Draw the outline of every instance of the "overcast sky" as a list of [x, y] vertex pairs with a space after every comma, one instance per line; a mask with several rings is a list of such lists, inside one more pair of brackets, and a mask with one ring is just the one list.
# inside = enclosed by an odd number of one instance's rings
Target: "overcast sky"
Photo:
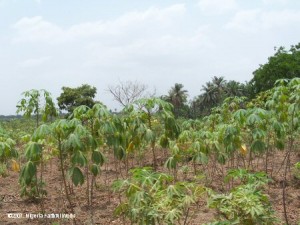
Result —
[[267, 61], [268, 57], [274, 54], [274, 47], [296, 45], [300, 40], [300, 0], [191, 0], [187, 1], [179, 0], [84, 0], [0, 0], [0, 102], [1, 106], [0, 115], [15, 114], [18, 101], [22, 98], [21, 92], [32, 89], [45, 89], [51, 92], [54, 98], [60, 95], [62, 86], [76, 87], [86, 83], [96, 87], [98, 91], [97, 98], [113, 110], [117, 105], [107, 91], [108, 85], [113, 85], [120, 81], [135, 80], [148, 85], [150, 89], [155, 87], [159, 95], [166, 94], [175, 83], [182, 83], [189, 92], [190, 99], [199, 94], [201, 87], [214, 76], [224, 76], [226, 80], [249, 81], [252, 77], [252, 72]]

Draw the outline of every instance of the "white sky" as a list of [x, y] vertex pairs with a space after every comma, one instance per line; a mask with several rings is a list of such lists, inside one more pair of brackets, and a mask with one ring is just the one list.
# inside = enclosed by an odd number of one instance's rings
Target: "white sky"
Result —
[[189, 92], [190, 98], [200, 94], [201, 86], [215, 76], [224, 76], [226, 80], [249, 81], [252, 77], [252, 72], [267, 61], [268, 57], [274, 54], [274, 47], [296, 45], [300, 40], [300, 0], [254, 0], [250, 1], [234, 0], [133, 0], [129, 1], [105, 0], [0, 0], [0, 102], [1, 106], [0, 115], [15, 114], [18, 101], [22, 98], [21, 93], [31, 89], [45, 89], [51, 92], [54, 98], [60, 95], [62, 86], [76, 87], [86, 83], [96, 87], [98, 91], [97, 98], [113, 110], [117, 105], [107, 91], [108, 85], [113, 85], [120, 81], [135, 80], [148, 85], [150, 89], [155, 87], [158, 95], [166, 94], [175, 83], [182, 83]]

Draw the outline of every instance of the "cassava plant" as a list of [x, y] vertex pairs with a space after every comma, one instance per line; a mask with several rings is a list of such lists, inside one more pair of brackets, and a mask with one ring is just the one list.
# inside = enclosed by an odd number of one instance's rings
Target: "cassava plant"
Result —
[[19, 171], [19, 165], [16, 161], [15, 159], [18, 157], [18, 153], [15, 147], [16, 143], [13, 139], [11, 139], [1, 128], [0, 133], [0, 159], [1, 169], [2, 167], [0, 174], [2, 176], [6, 176], [7, 174], [7, 166], [10, 162], [12, 166], [12, 168], [13, 170], [17, 172]]
[[150, 148], [152, 152], [153, 158], [153, 164], [155, 169], [157, 166], [156, 147], [156, 143], [161, 135], [164, 135], [165, 140], [165, 147], [168, 143], [168, 138], [173, 139], [177, 138], [180, 132], [180, 129], [176, 121], [172, 112], [172, 105], [164, 100], [157, 98], [149, 98], [147, 99], [141, 99], [136, 101], [130, 105], [125, 108], [125, 112], [133, 116], [138, 118], [146, 127], [143, 135], [145, 140], [150, 144]]
[[267, 195], [263, 193], [263, 187], [268, 183], [268, 179], [264, 173], [260, 173], [250, 174], [246, 170], [242, 169], [238, 169], [229, 171], [226, 180], [228, 180], [232, 178], [236, 180], [239, 184], [232, 188], [229, 193], [225, 194], [216, 194], [209, 190], [209, 198], [208, 203], [210, 208], [217, 209], [220, 221], [216, 222], [210, 223], [210, 225], [215, 224], [229, 224], [252, 225], [262, 224], [263, 225], [272, 225], [278, 224], [278, 220], [275, 218], [274, 213]]
[[299, 180], [300, 180], [300, 162], [296, 162], [298, 163], [295, 163], [293, 170], [294, 177]]
[[[102, 127], [110, 121], [111, 116], [106, 107], [102, 103], [97, 103], [91, 108], [84, 106], [76, 107], [71, 116], [72, 117], [82, 122], [78, 124], [71, 135], [73, 140], [67, 141], [66, 146], [68, 154], [70, 154], [71, 162], [71, 167], [69, 170], [69, 174], [76, 186], [79, 184], [83, 184], [85, 174], [87, 188], [86, 187], [87, 204], [90, 209], [90, 215], [91, 223], [93, 223], [93, 214], [92, 210], [93, 206], [93, 192], [96, 178], [100, 173], [100, 167], [104, 164], [105, 158], [100, 148], [106, 141], [105, 131]], [[80, 167], [84, 169], [85, 173], [81, 173]], [[75, 179], [77, 177], [81, 178], [79, 180]]]
[[283, 176], [282, 191], [282, 197], [284, 212], [285, 220], [286, 224], [289, 224], [289, 221], [287, 213], [286, 194], [286, 187], [288, 171], [291, 166], [291, 157], [295, 150], [295, 142], [299, 136], [300, 119], [299, 121], [300, 113], [300, 78], [295, 78], [290, 80], [284, 79], [276, 81], [276, 86], [270, 92], [270, 97], [266, 103], [266, 107], [271, 111], [277, 119], [284, 127], [284, 131], [283, 140], [285, 139], [286, 145], [286, 149], [284, 158], [282, 163], [282, 167], [284, 168]]
[[46, 122], [49, 117], [54, 117], [58, 116], [58, 112], [53, 101], [50, 93], [44, 89], [40, 90], [39, 90], [34, 89], [29, 91], [23, 92], [24, 98], [22, 98], [17, 106], [17, 113], [22, 112], [23, 112], [25, 117], [29, 118], [33, 115], [35, 116], [36, 124], [36, 129], [39, 125], [42, 116], [42, 120]]
[[[25, 153], [25, 158], [27, 161], [23, 167], [20, 174], [19, 181], [21, 188], [21, 196], [27, 196], [31, 198], [40, 199], [43, 201], [43, 196], [46, 195], [45, 184], [43, 179], [44, 169], [44, 156], [43, 152], [47, 145], [51, 140], [51, 131], [49, 125], [43, 124], [36, 129], [33, 134], [30, 138], [30, 141], [26, 144]], [[38, 168], [40, 165], [40, 173], [38, 177]]]
[[[35, 116], [36, 124], [36, 135], [32, 139], [32, 141], [27, 144], [25, 152], [25, 158], [27, 162], [23, 167], [20, 175], [19, 182], [21, 185], [21, 196], [29, 196], [35, 198], [40, 198], [42, 205], [42, 211], [44, 211], [43, 202], [43, 196], [47, 193], [44, 189], [45, 184], [43, 180], [43, 169], [44, 165], [43, 160], [43, 141], [46, 135], [50, 133], [47, 126], [40, 128], [40, 116], [45, 123], [49, 117], [54, 117], [58, 116], [58, 112], [52, 99], [51, 95], [48, 91], [44, 90], [34, 90], [27, 91], [23, 93], [24, 97], [17, 106], [17, 113], [22, 112], [24, 113], [24, 117], [29, 118], [33, 115]], [[37, 168], [40, 164], [40, 179], [38, 179], [37, 174]], [[28, 192], [27, 187], [30, 187]]]
[[118, 206], [115, 210], [115, 214], [123, 216], [131, 221], [132, 224], [144, 224], [148, 225], [163, 224], [188, 224], [190, 213], [190, 207], [195, 204], [204, 192], [203, 188], [194, 184], [195, 183], [180, 182], [172, 183], [173, 177], [163, 173], [155, 172], [150, 168], [138, 168], [130, 170], [130, 178], [123, 180], [118, 180], [113, 183], [113, 190], [121, 195], [120, 198], [120, 202]]

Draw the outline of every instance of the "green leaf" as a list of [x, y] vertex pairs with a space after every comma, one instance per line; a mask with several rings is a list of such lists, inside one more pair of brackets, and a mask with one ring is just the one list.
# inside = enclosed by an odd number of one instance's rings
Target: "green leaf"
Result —
[[87, 160], [85, 155], [82, 153], [84, 152], [82, 152], [78, 150], [77, 152], [76, 150], [72, 157], [72, 160], [71, 160], [73, 164], [77, 164], [81, 166], [85, 166], [87, 164]]
[[250, 147], [252, 151], [256, 152], [260, 152], [264, 151], [266, 147], [264, 142], [261, 140], [254, 140], [251, 145], [251, 147]]
[[279, 150], [283, 150], [285, 146], [285, 144], [283, 140], [279, 139], [277, 140], [276, 140], [275, 144], [276, 148], [281, 149]]
[[246, 119], [247, 110], [243, 109], [240, 109], [236, 111], [233, 115], [233, 117], [241, 123], [244, 123]]
[[195, 153], [193, 157], [193, 161], [199, 163], [207, 164], [208, 162], [208, 157], [202, 152], [199, 151]]
[[49, 126], [50, 125], [43, 124], [37, 128], [34, 132], [32, 137], [32, 141], [37, 141], [41, 139], [45, 139], [49, 134], [50, 136], [51, 130]]
[[90, 135], [89, 134], [88, 130], [82, 125], [80, 124], [78, 125], [77, 125], [74, 131], [74, 135], [75, 134], [79, 137], [86, 136]]
[[95, 120], [94, 118], [93, 125], [93, 129], [95, 130], [99, 130], [101, 126], [100, 120], [101, 119], [97, 118]]
[[169, 146], [169, 141], [168, 137], [165, 136], [167, 135], [163, 135], [162, 137], [161, 135], [160, 142], [161, 147], [166, 148]]
[[92, 161], [97, 164], [100, 164], [101, 167], [105, 161], [104, 154], [103, 156], [102, 152], [96, 150], [92, 152]]
[[224, 165], [225, 164], [228, 157], [227, 156], [225, 153], [220, 152], [217, 157], [217, 161], [221, 164]]
[[79, 105], [81, 106], [76, 107], [73, 112], [74, 119], [75, 118], [80, 119], [84, 117], [86, 113], [90, 108], [88, 106], [84, 105]]
[[124, 158], [126, 156], [126, 152], [122, 146], [115, 146], [114, 149], [114, 154], [116, 158], [120, 160]]
[[277, 121], [274, 121], [273, 124], [272, 124], [276, 134], [276, 136], [280, 138], [283, 137], [285, 132], [284, 127], [282, 124]]
[[79, 135], [74, 134], [70, 134], [70, 135], [67, 141], [67, 146], [70, 148], [77, 150], [77, 149], [81, 149], [82, 145], [82, 144], [79, 137], [77, 136]]
[[93, 164], [92, 165], [90, 169], [93, 175], [96, 176], [99, 174], [100, 174], [100, 169], [99, 165]]
[[28, 185], [29, 185], [34, 177], [36, 173], [36, 166], [32, 161], [28, 161], [23, 168], [20, 174], [20, 180], [23, 180], [27, 186]]
[[69, 174], [75, 186], [78, 186], [80, 184], [81, 186], [84, 182], [84, 176], [80, 169], [77, 167], [73, 167], [69, 170]]
[[57, 138], [64, 138], [68, 135], [69, 135], [71, 128], [70, 121], [69, 121], [65, 119], [61, 119], [56, 121], [51, 125], [53, 132], [54, 136]]
[[16, 143], [13, 139], [9, 138], [7, 138], [6, 141], [7, 144], [11, 147], [16, 145]]
[[149, 129], [147, 129], [145, 135], [145, 139], [148, 141], [154, 141], [155, 139], [155, 135], [153, 131]]
[[7, 155], [5, 154], [10, 148], [9, 144], [5, 142], [0, 142], [0, 157], [5, 156]]
[[29, 142], [26, 147], [25, 151], [25, 155], [27, 159], [34, 161], [39, 161], [42, 151], [42, 148], [40, 144], [36, 142]]
[[172, 156], [168, 158], [165, 164], [165, 167], [169, 169], [175, 169], [177, 164], [177, 162], [176, 157]]
[[108, 117], [110, 115], [109, 111], [108, 111], [106, 106], [100, 103], [96, 103], [93, 107], [92, 109], [94, 113], [95, 116], [99, 118], [104, 117]]
[[254, 114], [251, 114], [247, 119], [246, 121], [248, 125], [255, 125], [253, 124], [258, 123], [262, 120], [261, 119], [258, 115]]
[[253, 138], [256, 139], [263, 139], [261, 138], [265, 137], [266, 133], [264, 130], [260, 129], [253, 129], [252, 132]]
[[182, 213], [181, 211], [175, 208], [171, 210], [170, 210], [166, 213], [165, 220], [172, 223], [172, 224], [176, 221], [181, 217]]

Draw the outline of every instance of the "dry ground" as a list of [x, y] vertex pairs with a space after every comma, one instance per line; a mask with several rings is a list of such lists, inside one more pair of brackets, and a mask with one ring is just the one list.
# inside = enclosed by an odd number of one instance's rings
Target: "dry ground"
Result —
[[[111, 192], [110, 186], [113, 180], [120, 176], [119, 172], [114, 171], [116, 170], [111, 158], [103, 169], [102, 173], [96, 181], [97, 186], [95, 190], [93, 201], [93, 209], [88, 209], [86, 199], [86, 188], [85, 184], [81, 187], [74, 188], [73, 202], [76, 202], [75, 210], [77, 225], [91, 224], [91, 219], [89, 215], [93, 215], [94, 224], [108, 225], [111, 224], [124, 224], [122, 220], [114, 216], [113, 212], [119, 201], [118, 196]], [[24, 199], [20, 197], [20, 188], [18, 184], [18, 173], [10, 171], [8, 177], [0, 177], [0, 225], [30, 224], [34, 225], [41, 224], [51, 224], [55, 225], [72, 224], [72, 219], [32, 219], [24, 218], [26, 213], [39, 213], [41, 209], [40, 204]], [[70, 213], [63, 191], [62, 181], [57, 159], [53, 159], [46, 165], [44, 178], [46, 182], [46, 189], [48, 193], [44, 200], [45, 213]], [[273, 207], [276, 211], [276, 214], [283, 222], [282, 191], [281, 185], [282, 181], [282, 170], [278, 172], [283, 158], [282, 153], [278, 152], [268, 160], [274, 160], [273, 181], [266, 190], [271, 200]], [[296, 225], [300, 222], [300, 184], [289, 175], [287, 191], [287, 198], [288, 216], [291, 224]], [[205, 199], [200, 201], [198, 207], [191, 209], [194, 213], [189, 224], [199, 225], [213, 220], [215, 213], [213, 210], [208, 209]], [[216, 189], [220, 189], [222, 180], [221, 176], [216, 175], [213, 180], [205, 181], [206, 185]], [[19, 219], [8, 218], [8, 213], [22, 213], [23, 218]], [[292, 162], [300, 161], [299, 156], [293, 155]], [[263, 163], [259, 159], [253, 162], [259, 166]], [[165, 158], [161, 153], [158, 158], [163, 162]], [[158, 169], [163, 170], [163, 166]], [[191, 171], [190, 177], [193, 176]], [[125, 170], [123, 166], [122, 170]]]

